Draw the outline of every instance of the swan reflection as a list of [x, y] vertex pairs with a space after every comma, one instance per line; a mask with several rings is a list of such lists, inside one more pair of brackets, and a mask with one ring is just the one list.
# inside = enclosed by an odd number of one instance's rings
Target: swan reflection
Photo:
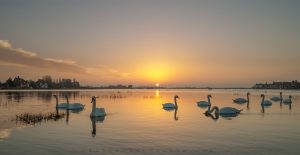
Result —
[[97, 122], [102, 123], [104, 122], [105, 118], [105, 116], [101, 116], [103, 117], [90, 117], [92, 124], [92, 133], [91, 131], [92, 137], [95, 137], [96, 135], [96, 131], [97, 133], [96, 128], [96, 124]]
[[175, 121], [179, 120], [179, 119], [177, 115], [177, 113], [178, 109], [175, 109], [174, 114], [174, 119]]
[[69, 111], [71, 110], [67, 109], [66, 110], [66, 122], [67, 126], [69, 122]]
[[173, 117], [175, 121], [179, 120], [179, 117], [177, 115], [178, 108], [174, 109], [168, 108], [164, 108], [164, 110], [170, 112], [174, 111], [174, 113]]

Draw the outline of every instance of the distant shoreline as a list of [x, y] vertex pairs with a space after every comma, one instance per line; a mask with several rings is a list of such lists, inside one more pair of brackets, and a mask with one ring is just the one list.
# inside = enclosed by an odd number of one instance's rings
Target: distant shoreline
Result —
[[245, 88], [208, 88], [177, 88], [168, 87], [148, 88], [100, 88], [96, 87], [90, 88], [83, 87], [81, 88], [69, 88], [51, 89], [16, 89], [10, 88], [12, 89], [0, 89], [0, 91], [61, 91], [78, 90], [171, 90], [169, 89], [176, 90], [221, 90], [219, 89], [228, 90], [247, 90], [245, 89], [254, 90], [300, 90], [300, 89], [263, 89]]

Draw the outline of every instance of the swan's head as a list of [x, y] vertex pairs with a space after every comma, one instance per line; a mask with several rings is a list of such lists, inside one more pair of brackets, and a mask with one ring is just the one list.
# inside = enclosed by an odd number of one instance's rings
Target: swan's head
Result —
[[289, 96], [289, 99], [293, 98], [291, 97], [293, 96]]
[[250, 92], [247, 92], [247, 95], [250, 95]]
[[58, 98], [57, 95], [52, 95], [57, 99]]
[[178, 98], [179, 100], [179, 96], [177, 95], [175, 95], [174, 98]]
[[210, 94], [206, 97], [211, 98], [212, 98], [212, 94], [211, 96]]
[[280, 95], [282, 95], [282, 92], [280, 92]]
[[92, 103], [96, 101], [96, 96], [93, 96], [91, 102]]
[[265, 97], [265, 95], [263, 94], [261, 94], [261, 97]]

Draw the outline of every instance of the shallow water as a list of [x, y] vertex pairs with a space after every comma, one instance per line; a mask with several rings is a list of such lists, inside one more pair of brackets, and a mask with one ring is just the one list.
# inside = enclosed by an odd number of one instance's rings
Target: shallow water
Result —
[[[102, 90], [50, 91], [0, 91], [0, 155], [19, 154], [64, 154], [68, 153], [77, 154], [175, 154], [275, 154], [300, 154], [300, 132], [300, 91], [283, 91], [284, 98], [293, 95], [293, 103], [289, 105], [273, 102], [272, 106], [265, 108], [264, 114], [260, 105], [261, 98], [259, 94], [264, 93], [267, 98], [280, 95], [278, 90], [224, 90], [217, 90]], [[65, 102], [64, 96], [69, 96], [70, 102], [79, 102], [86, 105], [85, 109], [78, 113], [70, 112], [63, 119], [43, 121], [30, 126], [16, 120], [16, 115], [26, 112], [31, 113], [40, 113], [55, 112], [55, 94], [60, 96], [60, 102]], [[215, 118], [216, 116], [208, 117], [203, 114], [207, 110], [197, 106], [196, 101], [205, 100], [208, 93], [212, 95], [212, 104], [220, 107], [229, 106], [244, 110], [238, 117], [223, 117]], [[91, 96], [100, 96], [97, 100], [97, 107], [104, 107], [107, 113], [107, 117], [93, 120], [89, 117], [91, 110]], [[178, 104], [179, 108], [175, 116], [175, 111], [167, 111], [163, 109], [161, 103], [172, 102], [175, 94], [179, 96]], [[247, 91], [251, 92], [249, 108], [245, 104], [241, 105], [232, 103], [232, 99], [238, 97], [246, 97]], [[67, 113], [64, 109], [59, 111]]]

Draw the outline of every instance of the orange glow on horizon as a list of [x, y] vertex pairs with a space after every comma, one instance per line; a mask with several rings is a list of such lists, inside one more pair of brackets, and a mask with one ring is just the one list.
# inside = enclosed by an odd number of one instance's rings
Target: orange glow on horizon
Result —
[[173, 68], [170, 67], [166, 64], [149, 64], [151, 65], [146, 65], [143, 67], [138, 71], [138, 75], [140, 79], [143, 79], [147, 81], [155, 83], [155, 84], [158, 88], [160, 82], [166, 81], [170, 79], [170, 78], [173, 73]]

